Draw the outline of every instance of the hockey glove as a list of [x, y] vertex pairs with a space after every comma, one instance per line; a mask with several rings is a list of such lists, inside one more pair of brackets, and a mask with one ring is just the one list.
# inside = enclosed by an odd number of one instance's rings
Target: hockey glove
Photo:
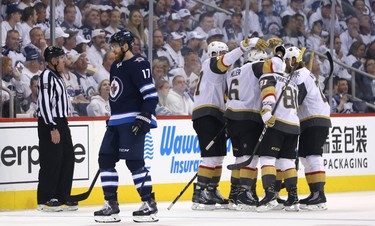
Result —
[[269, 44], [268, 48], [270, 48], [272, 50], [277, 46], [281, 45], [283, 42], [283, 40], [279, 38], [271, 38], [267, 40], [268, 45]]
[[131, 129], [135, 136], [136, 135], [141, 134], [145, 134], [149, 132], [150, 131], [151, 115], [150, 113], [146, 112], [142, 112], [142, 113], [136, 116], [136, 119]]
[[275, 125], [276, 117], [271, 114], [271, 110], [269, 108], [265, 107], [261, 110], [261, 116], [264, 123], [267, 127], [273, 127]]
[[256, 48], [263, 51], [264, 50], [268, 47], [268, 43], [262, 39], [258, 38], [252, 38], [250, 39], [246, 39], [242, 41], [241, 40], [240, 46], [243, 52], [245, 52], [249, 51], [253, 48], [255, 47]]

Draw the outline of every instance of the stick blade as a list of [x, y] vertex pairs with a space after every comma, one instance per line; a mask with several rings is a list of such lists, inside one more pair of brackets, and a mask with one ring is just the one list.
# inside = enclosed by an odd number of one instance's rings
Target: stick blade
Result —
[[90, 186], [88, 191], [81, 194], [73, 195], [68, 196], [67, 199], [68, 202], [78, 202], [84, 200], [88, 198], [97, 180], [100, 174], [100, 170], [98, 170]]
[[243, 162], [239, 163], [231, 164], [227, 166], [227, 169], [230, 170], [238, 170], [250, 164], [250, 163], [252, 159], [253, 158], [249, 158], [249, 159]]
[[334, 67], [333, 64], [333, 59], [331, 53], [328, 51], [327, 50], [326, 55], [330, 65], [330, 71], [329, 75], [332, 75]]

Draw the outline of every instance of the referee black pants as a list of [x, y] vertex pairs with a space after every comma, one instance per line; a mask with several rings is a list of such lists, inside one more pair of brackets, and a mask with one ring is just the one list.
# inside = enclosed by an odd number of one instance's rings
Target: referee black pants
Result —
[[38, 204], [43, 204], [53, 198], [57, 198], [60, 202], [65, 203], [67, 198], [70, 194], [72, 184], [74, 168], [74, 153], [70, 130], [66, 119], [55, 119], [60, 135], [60, 143], [54, 144], [51, 139], [51, 127], [45, 124], [43, 119], [39, 117], [38, 122], [39, 152], [40, 167], [39, 174], [39, 180], [37, 192], [37, 198]]

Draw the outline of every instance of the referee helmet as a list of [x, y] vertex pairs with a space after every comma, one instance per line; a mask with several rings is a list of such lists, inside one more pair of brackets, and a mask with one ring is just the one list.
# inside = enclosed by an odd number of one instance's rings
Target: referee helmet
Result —
[[49, 46], [45, 49], [44, 53], [44, 57], [46, 62], [50, 62], [51, 59], [55, 57], [59, 57], [60, 56], [65, 55], [65, 53], [63, 49], [56, 46]]

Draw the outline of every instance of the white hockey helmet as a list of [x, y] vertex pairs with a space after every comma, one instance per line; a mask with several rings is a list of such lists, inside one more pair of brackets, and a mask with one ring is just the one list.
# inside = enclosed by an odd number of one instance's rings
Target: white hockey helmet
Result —
[[246, 58], [246, 61], [251, 62], [259, 61], [264, 60], [268, 58], [268, 54], [264, 51], [256, 49], [253, 49], [249, 51]]
[[[286, 48], [285, 54], [284, 56], [284, 60], [288, 59], [290, 63], [292, 63], [293, 56], [294, 58], [295, 56], [297, 64], [300, 60], [301, 62], [302, 58], [298, 60], [299, 55], [301, 54], [301, 50], [297, 47], [294, 46]], [[293, 65], [289, 65], [291, 66]]]
[[216, 56], [219, 56], [221, 51], [228, 51], [228, 47], [225, 43], [217, 41], [214, 41], [210, 43], [207, 48], [208, 55], [210, 58], [213, 57], [213, 53], [216, 53]]

